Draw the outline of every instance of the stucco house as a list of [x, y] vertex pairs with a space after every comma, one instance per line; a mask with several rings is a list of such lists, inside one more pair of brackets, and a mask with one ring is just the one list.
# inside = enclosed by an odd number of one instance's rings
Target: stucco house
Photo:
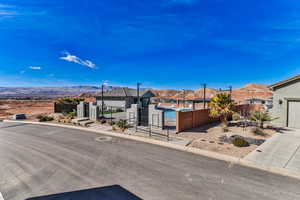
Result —
[[[105, 107], [109, 107], [118, 108], [125, 110], [128, 108], [130, 108], [131, 104], [136, 104], [138, 100], [138, 93], [136, 89], [126, 88], [128, 87], [123, 87], [121, 88], [114, 88], [110, 90], [105, 91], [103, 95], [103, 99]], [[146, 106], [150, 104], [151, 97], [155, 97], [155, 94], [150, 90], [141, 90], [139, 91], [140, 101], [142, 106]], [[97, 105], [102, 105], [102, 95], [101, 93], [96, 97], [97, 103]]]
[[271, 112], [273, 117], [279, 117], [279, 119], [273, 122], [275, 125], [288, 127], [295, 128], [300, 128], [300, 75], [291, 78], [274, 84], [270, 86], [269, 86], [272, 91], [273, 89], [274, 94], [273, 99], [273, 107]]
[[248, 98], [250, 99], [246, 99], [246, 103], [249, 104], [254, 104], [263, 106], [265, 110], [269, 111], [273, 106], [273, 98], [264, 99], [260, 98]]

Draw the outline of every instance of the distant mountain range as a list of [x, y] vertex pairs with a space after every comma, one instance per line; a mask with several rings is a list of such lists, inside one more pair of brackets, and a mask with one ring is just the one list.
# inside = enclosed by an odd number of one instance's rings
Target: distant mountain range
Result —
[[84, 93], [96, 94], [96, 93], [101, 91], [101, 87], [91, 86], [74, 86], [70, 87], [0, 87], [0, 98], [50, 98], [54, 98], [66, 96], [76, 96], [81, 94]]
[[[241, 88], [235, 89], [232, 90], [232, 96], [235, 101], [240, 102], [244, 101], [247, 99], [254, 98], [267, 99], [272, 97], [273, 96], [273, 92], [269, 89], [267, 85], [261, 84], [249, 84]], [[204, 95], [204, 91], [203, 89], [193, 90], [184, 90], [186, 91], [178, 90], [170, 90], [166, 89], [168, 90], [153, 90], [153, 91], [159, 98], [172, 99], [186, 99], [190, 100], [195, 99], [202, 99]], [[219, 90], [210, 88], [206, 88], [206, 98], [211, 98], [216, 94], [220, 91]]]
[[[74, 86], [70, 87], [0, 87], [0, 99], [11, 98], [23, 99], [30, 98], [45, 98], [49, 99], [67, 96], [75, 96], [94, 95], [101, 92], [101, 87], [93, 86]], [[273, 96], [273, 94], [267, 86], [262, 84], [250, 84], [238, 89], [233, 89], [232, 94], [233, 98], [237, 101], [243, 101], [249, 98], [256, 98], [267, 99]], [[203, 89], [193, 90], [184, 90], [184, 94], [182, 90], [171, 90], [167, 89], [165, 90], [152, 90], [158, 97], [163, 98], [170, 98], [181, 99], [179, 98], [192, 99], [203, 98]], [[218, 93], [218, 89], [207, 88], [206, 93], [206, 97], [210, 98], [217, 93]], [[114, 87], [108, 86], [104, 89], [111, 89]]]

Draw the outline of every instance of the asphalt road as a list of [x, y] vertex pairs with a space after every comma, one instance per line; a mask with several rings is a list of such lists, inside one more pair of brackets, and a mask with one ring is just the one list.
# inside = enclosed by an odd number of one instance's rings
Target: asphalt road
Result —
[[101, 141], [94, 140], [101, 135], [77, 130], [35, 125], [11, 123], [0, 123], [0, 190], [5, 200], [64, 200], [68, 199], [77, 200], [125, 200], [129, 199], [182, 200], [188, 199], [197, 200], [252, 200], [269, 200], [273, 199], [292, 200], [300, 199], [300, 184], [299, 180], [273, 174], [212, 159], [188, 153], [144, 143], [117, 138]]

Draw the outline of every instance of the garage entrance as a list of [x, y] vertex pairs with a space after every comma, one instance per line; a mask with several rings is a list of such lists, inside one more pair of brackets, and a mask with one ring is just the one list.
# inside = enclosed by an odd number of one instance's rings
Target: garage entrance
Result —
[[289, 101], [288, 104], [288, 127], [293, 128], [300, 128], [300, 101]]

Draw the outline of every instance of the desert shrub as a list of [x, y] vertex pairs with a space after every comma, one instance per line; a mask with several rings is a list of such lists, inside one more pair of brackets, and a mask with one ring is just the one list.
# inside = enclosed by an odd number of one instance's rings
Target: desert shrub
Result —
[[77, 116], [77, 112], [75, 111], [68, 113], [68, 116], [72, 118], [72, 119], [76, 117]]
[[62, 115], [69, 118], [74, 119], [77, 115], [76, 111], [71, 111], [73, 112], [65, 112], [61, 113], [64, 114]]
[[39, 121], [40, 122], [52, 121], [55, 119], [53, 117], [44, 115], [38, 115], [37, 118]]
[[254, 122], [258, 123], [259, 126], [262, 130], [264, 127], [264, 123], [270, 121], [272, 121], [277, 119], [279, 118], [272, 118], [270, 114], [268, 112], [260, 111], [256, 111], [252, 113], [250, 120]]
[[81, 101], [85, 101], [84, 100], [83, 98], [69, 97], [64, 97], [66, 98], [61, 98], [57, 100], [58, 103], [63, 104], [69, 104], [78, 105]]
[[116, 112], [123, 112], [123, 109], [119, 108], [118, 109], [117, 107]]
[[248, 142], [244, 139], [239, 137], [238, 137], [234, 139], [233, 140], [232, 142], [234, 146], [239, 147], [246, 147], [250, 146]]
[[106, 120], [100, 120], [101, 125], [102, 124], [105, 124], [106, 122]]
[[235, 121], [239, 121], [241, 118], [240, 114], [236, 113], [235, 112], [232, 116], [232, 120]]
[[222, 127], [222, 131], [225, 133], [229, 132], [229, 128], [227, 127]]
[[265, 136], [266, 135], [263, 130], [263, 129], [256, 127], [255, 127], [251, 129], [251, 132], [256, 135]]
[[127, 121], [123, 119], [120, 119], [116, 124], [122, 131], [126, 131], [124, 130], [128, 128]]
[[109, 121], [108, 124], [112, 126], [114, 126], [116, 123], [113, 121]]

